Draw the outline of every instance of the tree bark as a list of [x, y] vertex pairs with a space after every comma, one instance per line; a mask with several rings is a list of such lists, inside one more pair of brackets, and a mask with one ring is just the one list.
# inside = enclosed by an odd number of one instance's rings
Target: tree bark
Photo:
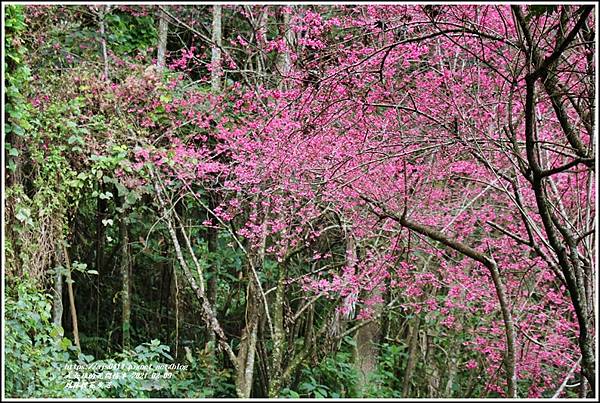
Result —
[[[129, 349], [131, 344], [131, 333], [130, 329], [131, 325], [131, 291], [130, 268], [129, 243], [129, 238], [126, 215], [124, 210], [120, 219], [119, 231], [120, 229], [120, 241], [121, 245], [120, 256], [120, 271], [122, 283], [121, 297], [122, 303], [122, 349], [125, 350]], [[124, 205], [124, 200], [119, 204]]]
[[236, 376], [236, 390], [239, 398], [249, 398], [252, 392], [252, 388], [257, 339], [258, 330], [262, 309], [267, 310], [268, 308], [265, 301], [260, 299], [260, 284], [255, 272], [256, 268], [262, 268], [264, 264], [266, 240], [266, 217], [268, 213], [259, 206], [257, 213], [262, 216], [262, 232], [261, 241], [256, 251], [247, 255], [248, 261], [246, 272], [246, 276], [248, 280], [246, 300], [246, 321], [240, 342], [240, 349], [238, 353], [238, 368]]
[[106, 5], [103, 10], [99, 10], [98, 13], [100, 35], [102, 56], [104, 71], [103, 69], [104, 74], [103, 79], [108, 81], [109, 77], [109, 68], [108, 51], [106, 30], [105, 17], [110, 11], [111, 5]]
[[63, 282], [63, 273], [58, 269], [54, 277], [53, 300], [53, 324], [56, 326], [62, 326], [63, 304], [62, 300]]
[[[381, 324], [379, 320], [375, 320], [358, 329], [355, 337], [356, 345], [355, 367], [358, 373], [358, 381], [357, 386], [360, 396], [364, 396], [370, 383], [370, 376], [377, 370], [378, 356], [379, 352], [375, 343], [378, 341], [381, 335]], [[377, 307], [377, 314], [381, 312], [383, 308], [379, 303]]]
[[238, 366], [236, 376], [236, 391], [239, 398], [250, 398], [252, 388], [258, 329], [259, 320], [258, 311], [260, 302], [256, 296], [255, 286], [253, 281], [249, 280], [246, 299], [247, 300], [246, 323], [240, 342], [240, 349], [238, 353]]
[[211, 59], [211, 88], [214, 93], [218, 93], [221, 88], [222, 62], [221, 48], [222, 44], [222, 5], [214, 5], [212, 9], [212, 36]]
[[404, 399], [410, 395], [411, 382], [416, 364], [417, 358], [418, 346], [419, 336], [418, 338], [420, 323], [420, 318], [416, 316], [414, 324], [411, 329], [409, 340], [409, 347], [407, 363], [403, 379], [402, 396]]
[[[208, 227], [207, 230], [207, 248], [209, 253], [212, 258], [212, 272], [207, 284], [208, 300], [214, 311], [217, 312], [216, 304], [218, 283], [218, 268], [215, 257], [218, 252], [218, 228]], [[209, 361], [213, 367], [217, 365], [216, 358], [216, 336], [215, 332], [209, 329]], [[209, 207], [212, 211], [216, 207], [215, 199], [216, 195], [209, 192]], [[209, 374], [213, 375], [214, 368], [209, 368]], [[212, 376], [210, 382], [211, 386], [214, 382], [214, 376]]]
[[447, 375], [447, 378], [444, 390], [444, 398], [451, 398], [453, 394], [453, 386], [455, 378], [457, 374], [457, 359], [452, 353], [449, 360], [447, 363], [446, 371]]
[[73, 282], [71, 274], [71, 265], [69, 257], [65, 243], [67, 241], [63, 241], [62, 248], [63, 256], [66, 267], [66, 272], [68, 293], [72, 323], [74, 341], [75, 345], [80, 352], [81, 348], [78, 329], [78, 322], [75, 301], [74, 293], [73, 288]]
[[[17, 149], [19, 152], [19, 154], [15, 156], [8, 155], [8, 153], [6, 150], [4, 155], [8, 162], [12, 161], [14, 164], [14, 169], [12, 172], [8, 169], [6, 169], [6, 187], [8, 188], [19, 184], [23, 184], [23, 164], [21, 156], [24, 145], [24, 140], [22, 135], [19, 135], [12, 131], [6, 135], [6, 142], [11, 144], [11, 147]], [[9, 167], [7, 163], [6, 168]]]
[[287, 77], [291, 70], [291, 51], [293, 39], [293, 32], [290, 27], [290, 14], [283, 11], [282, 8], [279, 8], [281, 17], [280, 33], [285, 39], [287, 49], [279, 55], [278, 64], [278, 70], [281, 75], [281, 79], [279, 84], [281, 89], [285, 87], [285, 81]]
[[270, 377], [269, 394], [269, 398], [278, 398], [281, 388], [282, 383], [283, 363], [284, 350], [286, 345], [283, 313], [283, 309], [285, 294], [285, 272], [284, 267], [279, 266], [279, 276], [276, 288], [275, 300], [273, 308], [273, 325], [274, 329], [273, 338], [272, 368]]
[[158, 36], [157, 59], [156, 66], [159, 71], [163, 70], [166, 65], [166, 54], [168, 39], [168, 31], [169, 25], [166, 13], [159, 8], [159, 27]]
[[[96, 280], [96, 334], [100, 334], [99, 326], [100, 322], [101, 298], [102, 295], [101, 290], [101, 280], [104, 274], [103, 270], [104, 268], [105, 231], [105, 227], [102, 221], [106, 217], [107, 204], [107, 200], [98, 197], [97, 201], [96, 220], [95, 261], [95, 268], [98, 274]], [[99, 184], [99, 192], [104, 194], [105, 188], [104, 184]]]

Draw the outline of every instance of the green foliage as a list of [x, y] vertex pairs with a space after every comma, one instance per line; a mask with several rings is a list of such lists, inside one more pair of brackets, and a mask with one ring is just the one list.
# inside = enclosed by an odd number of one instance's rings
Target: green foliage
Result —
[[27, 27], [25, 23], [24, 7], [20, 5], [8, 5], [5, 10], [6, 14], [4, 22], [5, 30], [5, 57], [4, 61], [5, 81], [5, 104], [6, 118], [4, 128], [5, 135], [13, 135], [7, 138], [6, 147], [7, 159], [7, 171], [14, 172], [17, 166], [14, 157], [18, 157], [20, 152], [14, 143], [18, 141], [17, 137], [26, 137], [27, 132], [30, 128], [29, 120], [31, 116], [31, 106], [27, 101], [23, 92], [32, 78], [30, 69], [25, 62], [25, 58], [28, 53], [28, 49], [23, 42], [23, 36]]
[[156, 46], [157, 36], [156, 24], [152, 15], [134, 17], [130, 14], [121, 12], [113, 12], [105, 16], [105, 20], [107, 24], [108, 36], [108, 42], [112, 50], [119, 55], [123, 55], [127, 54], [134, 55], [138, 52], [146, 53], [149, 48]]
[[141, 344], [132, 350], [127, 350], [117, 354], [114, 358], [94, 361], [92, 356], [81, 357], [86, 369], [75, 373], [84, 381], [89, 380], [90, 384], [82, 388], [81, 392], [90, 397], [117, 398], [137, 398], [164, 397], [170, 387], [171, 383], [175, 376], [164, 363], [170, 363], [174, 360], [169, 353], [169, 347], [162, 344], [157, 339], [150, 342]]
[[[33, 281], [26, 279], [9, 288], [5, 303], [5, 348], [6, 396], [23, 398], [82, 397], [131, 397], [139, 398], [171, 396], [173, 392], [180, 389], [189, 390], [193, 382], [178, 381], [178, 377], [190, 376], [191, 372], [183, 371], [184, 376], [162, 364], [173, 362], [168, 346], [161, 344], [157, 339], [118, 354], [113, 358], [95, 361], [91, 355], [79, 354], [68, 338], [63, 337], [63, 329], [51, 323], [51, 298], [34, 285]], [[151, 376], [156, 373], [156, 380]]]
[[70, 340], [63, 337], [63, 328], [52, 325], [51, 318], [51, 305], [49, 296], [35, 286], [33, 281], [24, 279], [14, 288], [9, 288], [5, 299], [5, 320], [4, 324], [5, 336], [5, 374], [6, 395], [12, 397], [63, 397], [69, 392], [65, 390], [66, 383], [63, 377], [65, 364], [69, 362], [71, 356], [70, 352], [72, 348]]
[[171, 382], [170, 391], [173, 396], [185, 398], [231, 397], [236, 395], [234, 376], [234, 371], [230, 368], [215, 368], [215, 364], [212, 360], [210, 350], [207, 343], [207, 348], [193, 350], [185, 346], [185, 361], [188, 366], [187, 371], [179, 371], [177, 374], [177, 379]]
[[386, 343], [382, 343], [379, 348], [379, 360], [377, 370], [371, 376], [369, 380], [369, 386], [364, 397], [397, 398], [401, 397], [402, 385], [402, 378], [399, 370], [403, 364], [407, 362], [408, 356], [405, 345], [401, 345]]
[[67, 219], [70, 210], [78, 205], [82, 195], [84, 174], [75, 168], [81, 161], [79, 155], [83, 150], [79, 143], [71, 140], [77, 136], [82, 136], [85, 129], [79, 127], [77, 117], [81, 114], [82, 99], [78, 97], [65, 102], [59, 99], [49, 105], [33, 117], [28, 118], [27, 142], [20, 142], [18, 154], [28, 158], [27, 167], [29, 173], [27, 181], [11, 186], [7, 191], [7, 222], [10, 226], [11, 248], [8, 255], [13, 257], [7, 267], [9, 272], [27, 269], [32, 278], [41, 279], [48, 268], [57, 242], [64, 238], [67, 232]]
[[[355, 386], [358, 380], [358, 375], [352, 363], [352, 354], [348, 352], [338, 352], [331, 356], [327, 357], [316, 366], [314, 367], [307, 366], [302, 369], [302, 380], [299, 385], [296, 393], [303, 397], [326, 398], [337, 398], [352, 397], [356, 395]], [[282, 397], [294, 397], [294, 392], [289, 390], [282, 390]]]

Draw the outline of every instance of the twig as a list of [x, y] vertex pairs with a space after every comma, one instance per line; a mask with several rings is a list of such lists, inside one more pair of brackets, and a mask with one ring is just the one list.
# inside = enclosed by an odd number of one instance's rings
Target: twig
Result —
[[572, 366], [569, 372], [558, 389], [557, 390], [552, 397], [553, 399], [558, 398], [564, 389], [567, 385], [568, 381], [570, 378], [574, 373], [577, 367], [580, 363], [582, 359], [581, 355], [576, 363]]

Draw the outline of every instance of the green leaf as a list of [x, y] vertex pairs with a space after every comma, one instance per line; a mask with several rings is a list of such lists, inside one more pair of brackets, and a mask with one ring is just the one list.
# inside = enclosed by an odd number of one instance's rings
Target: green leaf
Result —
[[56, 326], [51, 330], [50, 335], [50, 336], [54, 338], [60, 336], [61, 338], [64, 334], [64, 330], [60, 326]]
[[327, 397], [327, 393], [326, 390], [318, 388], [315, 392], [315, 398], [323, 398]]
[[13, 125], [12, 127], [12, 131], [17, 135], [19, 136], [23, 136], [25, 133], [24, 128], [19, 125]]
[[291, 398], [300, 398], [300, 396], [297, 392], [286, 388], [282, 391], [282, 395], [284, 393], [290, 397]]
[[127, 192], [126, 201], [127, 203], [133, 205], [137, 201], [140, 199], [140, 195], [137, 192], [131, 191], [128, 194]]
[[184, 346], [186, 359], [187, 359], [192, 365], [195, 361], [191, 353], [190, 347]]
[[67, 338], [62, 338], [60, 345], [61, 349], [66, 351], [67, 350], [72, 346], [72, 342]]
[[23, 222], [27, 221], [28, 218], [30, 218], [31, 212], [32, 211], [28, 208], [20, 208], [15, 216], [19, 221]]
[[309, 392], [313, 391], [316, 387], [317, 386], [311, 383], [305, 382], [301, 384], [300, 383], [299, 388], [302, 390]]
[[108, 192], [101, 193], [99, 194], [99, 198], [104, 200], [108, 200], [112, 198], [113, 196], [113, 194], [112, 193], [107, 191]]
[[118, 192], [118, 196], [123, 197], [121, 196], [125, 196], [128, 192], [128, 189], [120, 183], [119, 182], [115, 182], [116, 187]]
[[76, 135], [72, 135], [67, 139], [68, 144], [72, 145], [76, 143], [82, 145], [84, 145], [84, 141], [83, 140], [80, 136]]

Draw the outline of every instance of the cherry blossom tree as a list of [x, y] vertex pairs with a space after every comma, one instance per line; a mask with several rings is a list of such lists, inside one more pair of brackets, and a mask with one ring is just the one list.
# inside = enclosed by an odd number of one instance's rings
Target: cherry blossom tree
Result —
[[[365, 390], [377, 366], [378, 348], [372, 343], [389, 335], [388, 319], [393, 315], [415, 316], [406, 330], [407, 348], [403, 395], [408, 398], [423, 333], [426, 344], [428, 321], [436, 324], [437, 337], [446, 338], [455, 350], [468, 352], [470, 359], [460, 361], [455, 351], [442, 351], [448, 360], [447, 387], [428, 380], [427, 389], [448, 392], [458, 371], [482, 374], [485, 392], [512, 398], [562, 394], [572, 374], [580, 374], [581, 397], [595, 394], [595, 219], [595, 16], [593, 6], [462, 5], [212, 6], [212, 25], [203, 27], [176, 6], [160, 7], [161, 47], [158, 68], [135, 65], [110, 82], [89, 79], [101, 94], [98, 107], [129, 122], [123, 126], [133, 156], [119, 176], [130, 190], [147, 185], [180, 269], [199, 302], [202, 318], [218, 351], [234, 370], [237, 396], [252, 397], [256, 371], [270, 372], [265, 388], [271, 398], [281, 396], [302, 364], [353, 336], [360, 389]], [[237, 276], [242, 285], [245, 307], [240, 334], [229, 332], [218, 306], [217, 265], [204, 263], [221, 247], [243, 256]], [[177, 52], [167, 52], [167, 29], [190, 33], [193, 43]], [[192, 234], [210, 240], [204, 257]], [[246, 27], [235, 32], [226, 26], [235, 15]], [[187, 224], [182, 207], [186, 202], [196, 208]], [[443, 370], [432, 363], [434, 375]]]

